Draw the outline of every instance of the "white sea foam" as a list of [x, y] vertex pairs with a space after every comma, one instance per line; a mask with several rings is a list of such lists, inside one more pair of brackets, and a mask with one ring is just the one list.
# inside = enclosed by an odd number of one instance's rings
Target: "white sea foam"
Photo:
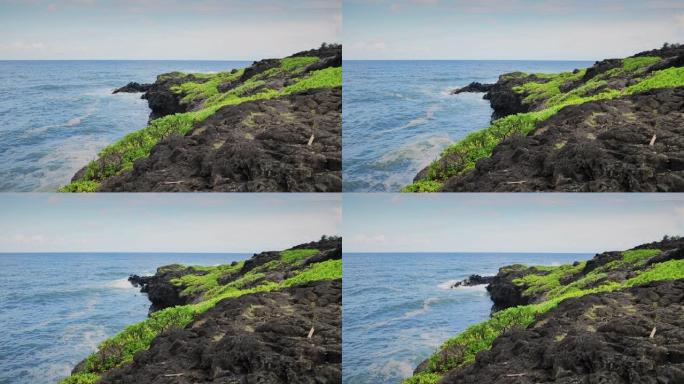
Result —
[[135, 287], [129, 282], [127, 278], [122, 278], [120, 279], [114, 280], [107, 283], [106, 286], [107, 288], [120, 289], [134, 289]]
[[397, 376], [397, 372], [403, 378], [407, 378], [413, 375], [413, 366], [410, 361], [389, 360], [385, 362], [379, 363], [375, 363], [370, 367], [370, 371], [380, 376], [385, 380], [389, 380]]
[[440, 301], [439, 300], [438, 298], [428, 298], [423, 301], [423, 304], [421, 308], [407, 312], [403, 315], [403, 319], [412, 318], [421, 315], [428, 312], [431, 306], [432, 305]]
[[437, 285], [441, 289], [451, 289], [455, 283], [456, 283], [462, 280], [451, 279], [453, 280], [448, 280]]
[[442, 108], [439, 104], [434, 104], [427, 108], [425, 115], [411, 120], [406, 124], [399, 127], [377, 132], [379, 134], [381, 134], [398, 131], [410, 128], [424, 124], [433, 119], [436, 112]]

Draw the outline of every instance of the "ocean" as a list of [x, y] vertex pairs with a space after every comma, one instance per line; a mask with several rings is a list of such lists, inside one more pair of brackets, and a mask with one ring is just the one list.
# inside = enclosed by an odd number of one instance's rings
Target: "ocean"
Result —
[[242, 254], [169, 254], [95, 253], [15, 254], [0, 254], [0, 320], [3, 330], [0, 334], [0, 384], [40, 384], [55, 383], [61, 378], [67, 376], [75, 365], [94, 351], [100, 342], [124, 329], [128, 325], [144, 320], [147, 316], [150, 301], [126, 280], [130, 274], [153, 275], [157, 267], [174, 263], [197, 265], [214, 265], [244, 259], [252, 255]]
[[0, 61], [0, 191], [24, 192], [29, 191], [54, 191], [61, 186], [68, 183], [75, 172], [95, 158], [99, 150], [130, 132], [146, 127], [149, 111], [146, 100], [140, 100], [141, 94], [111, 94], [112, 90], [134, 81], [141, 83], [152, 83], [158, 74], [172, 71], [195, 72], [217, 72], [247, 66], [250, 62], [238, 61]]
[[501, 74], [516, 71], [553, 73], [587, 67], [593, 63], [586, 61], [344, 61], [343, 104], [343, 190], [347, 192], [364, 192], [397, 191], [411, 182], [416, 173], [436, 158], [446, 146], [464, 137], [470, 132], [489, 126], [492, 111], [488, 101], [482, 99], [483, 94], [477, 93], [450, 95], [450, 91], [474, 81], [493, 84]]
[[511, 253], [409, 253], [390, 254], [344, 253], [343, 261], [343, 384], [395, 384], [410, 376], [417, 365], [432, 354], [444, 341], [466, 329], [470, 325], [485, 320], [489, 317], [492, 304], [484, 285], [469, 287], [449, 288], [454, 282], [465, 278], [472, 274], [494, 275], [500, 267], [517, 263], [532, 265], [558, 265], [591, 258], [593, 254], [533, 254]]

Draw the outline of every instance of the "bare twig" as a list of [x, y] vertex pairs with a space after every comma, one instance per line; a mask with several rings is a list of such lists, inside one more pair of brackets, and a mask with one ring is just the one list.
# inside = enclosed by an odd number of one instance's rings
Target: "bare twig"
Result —
[[651, 332], [649, 338], [653, 339], [656, 333], [656, 328], [655, 325]]
[[523, 184], [527, 182], [524, 180], [520, 181], [516, 181], [506, 182], [506, 184]]
[[649, 146], [653, 146], [656, 140], [656, 135], [655, 132], [651, 139], [649, 145]]
[[311, 339], [314, 333], [314, 328], [313, 325], [309, 332], [307, 338], [310, 339]]

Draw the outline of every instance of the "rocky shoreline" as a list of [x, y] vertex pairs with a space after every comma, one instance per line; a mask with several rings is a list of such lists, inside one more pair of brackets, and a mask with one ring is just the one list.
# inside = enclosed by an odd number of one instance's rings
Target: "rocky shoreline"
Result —
[[649, 192], [684, 192], [684, 110], [684, 46], [673, 44], [622, 59], [609, 59], [597, 62], [590, 68], [557, 74], [529, 74], [518, 72], [501, 75], [495, 84], [473, 83], [451, 93], [484, 92], [493, 109], [491, 127], [472, 133], [461, 141], [445, 149], [441, 157], [417, 174], [413, 184], [404, 188], [404, 192], [518, 192], [541, 191], [604, 192], [632, 191]]
[[198, 383], [221, 382], [316, 383], [341, 383], [341, 273], [341, 237], [324, 237], [319, 241], [300, 245], [284, 251], [262, 252], [247, 260], [213, 267], [174, 265], [160, 267], [154, 276], [130, 276], [129, 281], [147, 294], [151, 303], [149, 318], [143, 322], [132, 326], [100, 344], [97, 351], [75, 367], [71, 375], [60, 384], [115, 383]]
[[113, 92], [143, 93], [151, 111], [148, 126], [103, 149], [95, 160], [86, 165], [74, 175], [70, 184], [61, 188], [61, 192], [173, 192], [196, 191], [239, 192], [341, 192], [341, 170], [342, 46], [324, 44], [320, 48], [301, 52], [282, 59], [267, 59], [254, 62], [250, 67], [213, 74], [192, 74], [175, 72], [159, 75], [153, 84], [129, 83]]
[[405, 384], [454, 383], [595, 383], [678, 383], [684, 380], [684, 279], [684, 240], [675, 236], [620, 252], [604, 252], [587, 261], [554, 267], [514, 265], [501, 268], [486, 287], [493, 301], [492, 319], [470, 327], [461, 334], [445, 342], [435, 354], [419, 365]]

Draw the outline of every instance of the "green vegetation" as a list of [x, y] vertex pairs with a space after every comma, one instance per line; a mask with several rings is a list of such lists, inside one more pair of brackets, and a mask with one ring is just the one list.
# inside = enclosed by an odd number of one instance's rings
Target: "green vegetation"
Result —
[[75, 374], [68, 377], [60, 381], [60, 384], [95, 384], [100, 380], [100, 376], [96, 374], [90, 373], [78, 373], [80, 374]]
[[520, 86], [513, 87], [513, 90], [518, 93], [522, 93], [527, 95], [523, 101], [528, 104], [540, 99], [549, 99], [562, 93], [561, 92], [560, 88], [563, 84], [579, 80], [585, 75], [586, 69], [577, 72], [578, 73], [565, 72], [557, 74], [535, 74], [535, 77], [549, 81], [543, 82], [527, 82]]
[[443, 183], [433, 180], [420, 180], [402, 188], [401, 192], [437, 192], [442, 187]]
[[[181, 294], [202, 293], [202, 302], [168, 308], [153, 313], [144, 321], [127, 327], [120, 333], [104, 341], [98, 346], [98, 350], [87, 358], [83, 372], [64, 379], [61, 384], [84, 384], [96, 382], [101, 374], [111, 369], [131, 362], [135, 353], [148, 349], [153, 339], [161, 333], [173, 328], [182, 328], [189, 324], [199, 315], [214, 307], [220, 301], [248, 294], [271, 291], [304, 284], [313, 281], [342, 279], [342, 259], [314, 263], [298, 271], [295, 275], [278, 283], [262, 279], [266, 275], [261, 272], [279, 265], [279, 261], [268, 263], [262, 266], [267, 268], [255, 268], [224, 285], [219, 284], [219, 278], [237, 276], [244, 265], [244, 261], [230, 265], [223, 265], [211, 267], [193, 267], [173, 266], [173, 270], [190, 268], [193, 273], [171, 280], [174, 285], [185, 287]], [[282, 251], [281, 256], [285, 262], [295, 263], [308, 255], [317, 254], [318, 250], [308, 249]], [[255, 281], [259, 283], [249, 288], [244, 288]]]
[[176, 93], [185, 94], [182, 101], [186, 103], [189, 103], [197, 99], [206, 99], [219, 94], [218, 87], [219, 85], [233, 81], [235, 81], [241, 77], [244, 72], [244, 68], [233, 72], [221, 72], [217, 74], [192, 74], [195, 78], [207, 80], [203, 82], [189, 81], [173, 87], [170, 89]]
[[[586, 262], [582, 262], [575, 265], [563, 265], [556, 267], [543, 267], [539, 266], [532, 269], [533, 273], [528, 274], [520, 278], [513, 280], [513, 283], [517, 285], [526, 287], [526, 288], [522, 295], [529, 296], [545, 292], [548, 292], [561, 286], [560, 280], [565, 277], [570, 277], [582, 271], [586, 265]], [[544, 274], [536, 274], [536, 272], [541, 272]]]
[[[146, 127], [128, 134], [115, 143], [104, 148], [98, 155], [98, 159], [90, 162], [82, 179], [71, 183], [59, 189], [60, 192], [93, 192], [99, 187], [100, 183], [110, 177], [132, 169], [134, 161], [149, 156], [152, 149], [159, 141], [174, 135], [186, 135], [198, 124], [202, 122], [224, 107], [251, 101], [271, 99], [318, 88], [340, 87], [342, 83], [342, 68], [338, 66], [310, 72], [298, 79], [295, 83], [278, 90], [267, 88], [267, 76], [260, 76], [251, 78], [223, 93], [218, 92], [218, 86], [227, 82], [236, 81], [243, 75], [244, 69], [233, 72], [226, 72], [205, 75], [193, 74], [194, 78], [200, 78], [201, 82], [186, 82], [172, 88], [173, 92], [184, 94], [182, 101], [187, 103], [202, 99], [201, 109], [189, 112], [170, 115], [154, 120]], [[293, 73], [318, 59], [314, 57], [283, 58], [281, 67]], [[188, 76], [181, 73], [167, 74], [170, 77]], [[279, 71], [272, 71], [271, 75], [278, 75]]]
[[304, 56], [302, 57], [291, 57], [285, 58], [281, 60], [281, 68], [287, 71], [291, 71], [297, 69], [303, 70], [307, 66], [312, 64], [318, 61], [320, 59], [317, 57], [312, 57]]
[[320, 252], [318, 249], [292, 249], [281, 252], [281, 260], [287, 263], [293, 263], [298, 262], [315, 255]]
[[[622, 67], [615, 70], [608, 71], [565, 93], [560, 93], [560, 86], [566, 82], [579, 80], [585, 74], [584, 70], [575, 74], [563, 73], [556, 75], [535, 74], [536, 77], [549, 80], [543, 83], [529, 82], [513, 89], [518, 92], [527, 94], [525, 101], [529, 103], [544, 100], [543, 104], [544, 108], [537, 111], [512, 115], [496, 120], [487, 128], [471, 133], [461, 140], [445, 148], [439, 158], [430, 164], [426, 178], [404, 187], [402, 192], [437, 192], [442, 184], [449, 178], [460, 174], [474, 168], [478, 160], [491, 156], [494, 148], [505, 139], [513, 135], [528, 135], [534, 131], [539, 123], [546, 120], [565, 107], [582, 104], [593, 101], [608, 100], [648, 91], [653, 89], [679, 87], [684, 86], [684, 67], [670, 68], [654, 72], [634, 85], [621, 89], [606, 88], [608, 79], [612, 76], [623, 75], [626, 70], [638, 74], [647, 66], [657, 62], [661, 58], [653, 57], [626, 58]], [[587, 93], [604, 88], [600, 93], [592, 95]], [[519, 73], [512, 77], [526, 76]]]
[[100, 185], [100, 183], [95, 181], [89, 180], [82, 180], [80, 181], [73, 182], [59, 189], [58, 192], [95, 192]]
[[[568, 285], [559, 285], [559, 279], [572, 275], [582, 270], [587, 263], [580, 263], [555, 267], [534, 267], [529, 269], [533, 277], [527, 275], [515, 280], [514, 283], [528, 286], [536, 292], [547, 292], [544, 296], [547, 300], [540, 303], [509, 308], [495, 313], [489, 320], [470, 326], [462, 333], [446, 341], [429, 359], [427, 371], [406, 380], [403, 384], [428, 383], [435, 383], [449, 370], [467, 365], [473, 362], [477, 353], [490, 349], [494, 340], [499, 336], [514, 328], [526, 328], [535, 322], [538, 317], [554, 308], [561, 302], [570, 298], [579, 297], [591, 294], [611, 292], [656, 281], [684, 279], [684, 260], [670, 260], [670, 261], [654, 264], [647, 269], [639, 271], [637, 276], [622, 282], [606, 281], [592, 288], [586, 288], [590, 283], [599, 281], [606, 275], [599, 269], [594, 270], [582, 278]], [[656, 249], [646, 249], [642, 250], [632, 250], [623, 252], [623, 261], [638, 265], [647, 259], [661, 253]], [[518, 271], [521, 266], [515, 266]]]

